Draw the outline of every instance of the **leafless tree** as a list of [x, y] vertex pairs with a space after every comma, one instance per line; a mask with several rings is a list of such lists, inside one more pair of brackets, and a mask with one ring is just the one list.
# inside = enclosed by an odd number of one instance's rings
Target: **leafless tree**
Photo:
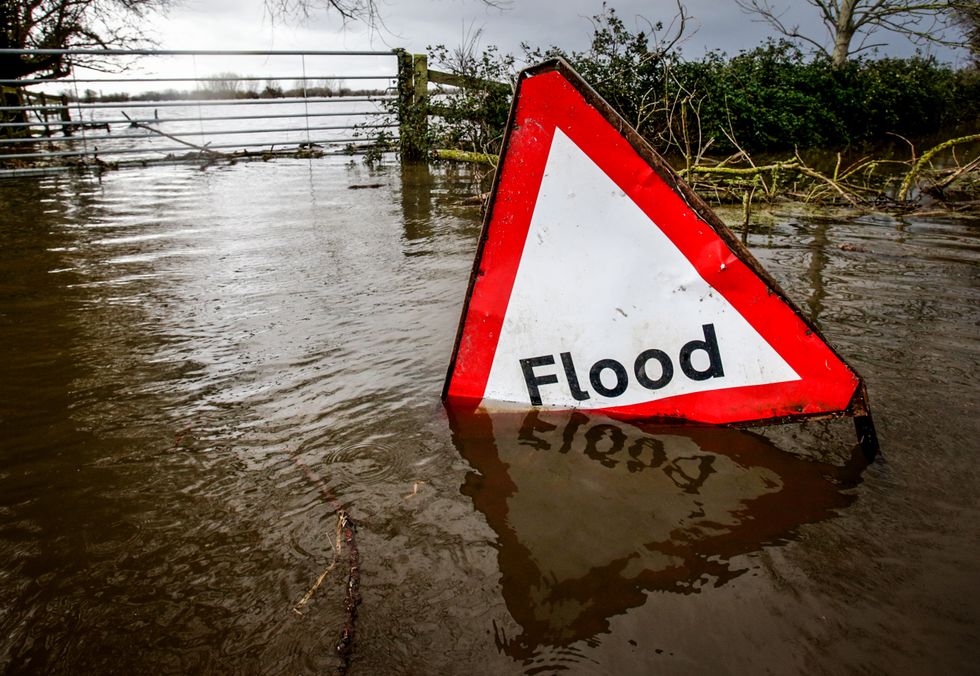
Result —
[[[383, 26], [378, 0], [264, 0], [266, 10], [271, 17], [290, 21], [305, 21], [322, 12], [333, 12], [340, 16], [343, 22], [360, 21], [373, 28]], [[482, 4], [503, 10], [512, 4], [512, 0], [479, 0]]]
[[973, 3], [962, 3], [965, 5], [957, 9], [955, 13], [956, 21], [959, 26], [965, 35], [967, 48], [971, 51], [974, 67], [980, 68], [980, 1], [975, 0]]
[[[0, 48], [16, 49], [113, 48], [127, 48], [145, 45], [148, 41], [144, 28], [148, 14], [167, 10], [172, 0], [0, 0]], [[33, 75], [38, 78], [53, 79], [68, 76], [71, 67], [62, 55], [17, 55], [1, 54], [0, 59], [0, 79], [18, 79]], [[88, 59], [88, 65], [94, 65], [92, 59]]]
[[225, 71], [210, 76], [204, 79], [199, 83], [198, 88], [206, 97], [213, 98], [235, 98], [243, 89], [244, 80], [236, 73]]
[[823, 38], [808, 27], [802, 28], [785, 22], [786, 5], [768, 0], [734, 0], [745, 11], [759, 16], [781, 34], [791, 39], [808, 44], [818, 52], [829, 57], [834, 65], [841, 66], [852, 56], [884, 44], [880, 42], [872, 42], [871, 36], [880, 31], [897, 33], [917, 42], [932, 42], [962, 47], [962, 42], [950, 39], [949, 35], [959, 10], [970, 7], [976, 8], [977, 0], [943, 0], [931, 2], [918, 0], [804, 0], [814, 8], [827, 35]]

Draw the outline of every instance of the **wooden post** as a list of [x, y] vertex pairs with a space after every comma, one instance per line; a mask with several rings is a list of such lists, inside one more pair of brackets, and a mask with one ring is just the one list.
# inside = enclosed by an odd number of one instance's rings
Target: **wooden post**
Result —
[[413, 57], [413, 75], [414, 79], [413, 96], [413, 100], [414, 104], [421, 114], [420, 124], [422, 128], [423, 136], [427, 126], [428, 100], [428, 79], [427, 56], [424, 54], [415, 54]]
[[[14, 89], [6, 86], [0, 86], [0, 105], [7, 107], [20, 104], [14, 100]], [[4, 111], [0, 111], [0, 122], [6, 123], [16, 121], [14, 114]], [[14, 135], [9, 127], [1, 127], [0, 134], [5, 137], [9, 137]]]
[[50, 138], [51, 134], [50, 128], [48, 120], [49, 112], [46, 95], [44, 92], [40, 92], [40, 98], [41, 110], [40, 110], [44, 131], [44, 136]]
[[413, 91], [413, 66], [412, 55], [403, 49], [396, 49], [398, 65], [398, 72], [399, 120], [402, 121], [406, 118], [408, 109], [410, 108]]
[[423, 55], [413, 55], [401, 49], [398, 54], [399, 94], [399, 117], [401, 156], [403, 161], [417, 161], [425, 158], [427, 150], [426, 146], [428, 103], [427, 85], [428, 81], [427, 57]]
[[405, 50], [397, 50], [398, 72], [398, 112], [400, 145], [402, 159], [406, 158], [407, 145], [412, 135], [410, 123], [414, 92], [413, 87], [413, 64], [412, 55]]
[[[67, 123], [71, 123], [71, 118], [69, 110], [67, 95], [62, 95], [60, 99], [61, 104], [60, 109], [60, 113], [61, 121]], [[62, 124], [62, 131], [64, 136], [72, 136], [73, 131], [71, 124]]]

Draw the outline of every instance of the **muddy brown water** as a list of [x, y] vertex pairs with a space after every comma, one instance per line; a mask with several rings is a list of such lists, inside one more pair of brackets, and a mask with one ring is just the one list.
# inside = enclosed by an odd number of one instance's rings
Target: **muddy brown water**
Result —
[[332, 561], [338, 507], [357, 522], [362, 597], [349, 673], [581, 674], [710, 673], [974, 673], [980, 653], [980, 514], [977, 465], [980, 430], [980, 222], [931, 218], [836, 218], [782, 214], [750, 239], [753, 251], [868, 382], [884, 455], [866, 468], [851, 455], [848, 423], [815, 423], [752, 431], [648, 427], [579, 414], [471, 415], [444, 409], [438, 400], [480, 226], [479, 212], [462, 201], [477, 189], [473, 176], [450, 169], [363, 168], [328, 159], [211, 168], [172, 167], [3, 181], [0, 193], [0, 668], [7, 673], [330, 673], [339, 665], [335, 648], [344, 620], [344, 558], [298, 615], [293, 608]]

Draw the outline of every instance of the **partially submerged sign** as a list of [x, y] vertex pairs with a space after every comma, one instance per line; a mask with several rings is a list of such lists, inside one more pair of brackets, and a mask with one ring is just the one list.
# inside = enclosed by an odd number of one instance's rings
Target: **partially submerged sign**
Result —
[[873, 452], [876, 444], [862, 380], [821, 336], [735, 236], [694, 192], [676, 176], [659, 155], [562, 60], [554, 60], [521, 73], [444, 391], [444, 399], [472, 407], [501, 401], [532, 407], [593, 410], [619, 417], [718, 424], [763, 424], [805, 417], [855, 415], [862, 443]]

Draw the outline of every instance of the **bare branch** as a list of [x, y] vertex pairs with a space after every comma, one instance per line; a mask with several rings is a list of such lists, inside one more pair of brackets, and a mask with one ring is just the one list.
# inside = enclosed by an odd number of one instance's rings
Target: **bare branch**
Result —
[[[112, 47], [125, 48], [151, 43], [144, 28], [147, 24], [143, 19], [150, 13], [166, 11], [172, 0], [0, 0], [0, 47], [17, 49], [44, 48]], [[1, 55], [0, 60], [0, 79], [17, 79], [30, 76], [42, 79], [53, 79], [64, 77], [70, 73], [66, 59], [60, 56]], [[79, 64], [89, 65], [93, 60], [78, 59]]]
[[977, 0], [944, 0], [929, 2], [914, 0], [806, 0], [816, 11], [829, 34], [829, 44], [812, 35], [800, 30], [799, 26], [788, 26], [783, 19], [789, 5], [779, 9], [768, 0], [734, 0], [745, 12], [757, 16], [780, 34], [794, 41], [809, 44], [818, 53], [830, 56], [836, 66], [842, 66], [849, 57], [877, 46], [882, 46], [881, 42], [869, 43], [868, 38], [879, 30], [900, 35], [916, 43], [929, 42], [954, 47], [963, 47], [963, 42], [949, 37], [949, 31], [971, 11], [977, 12]]
[[[271, 18], [289, 22], [305, 23], [318, 14], [327, 14], [334, 13], [339, 15], [343, 24], [353, 21], [359, 21], [373, 29], [384, 28], [384, 23], [377, 0], [264, 0], [265, 11]], [[508, 9], [512, 4], [512, 0], [478, 0], [484, 5], [501, 10]]]

